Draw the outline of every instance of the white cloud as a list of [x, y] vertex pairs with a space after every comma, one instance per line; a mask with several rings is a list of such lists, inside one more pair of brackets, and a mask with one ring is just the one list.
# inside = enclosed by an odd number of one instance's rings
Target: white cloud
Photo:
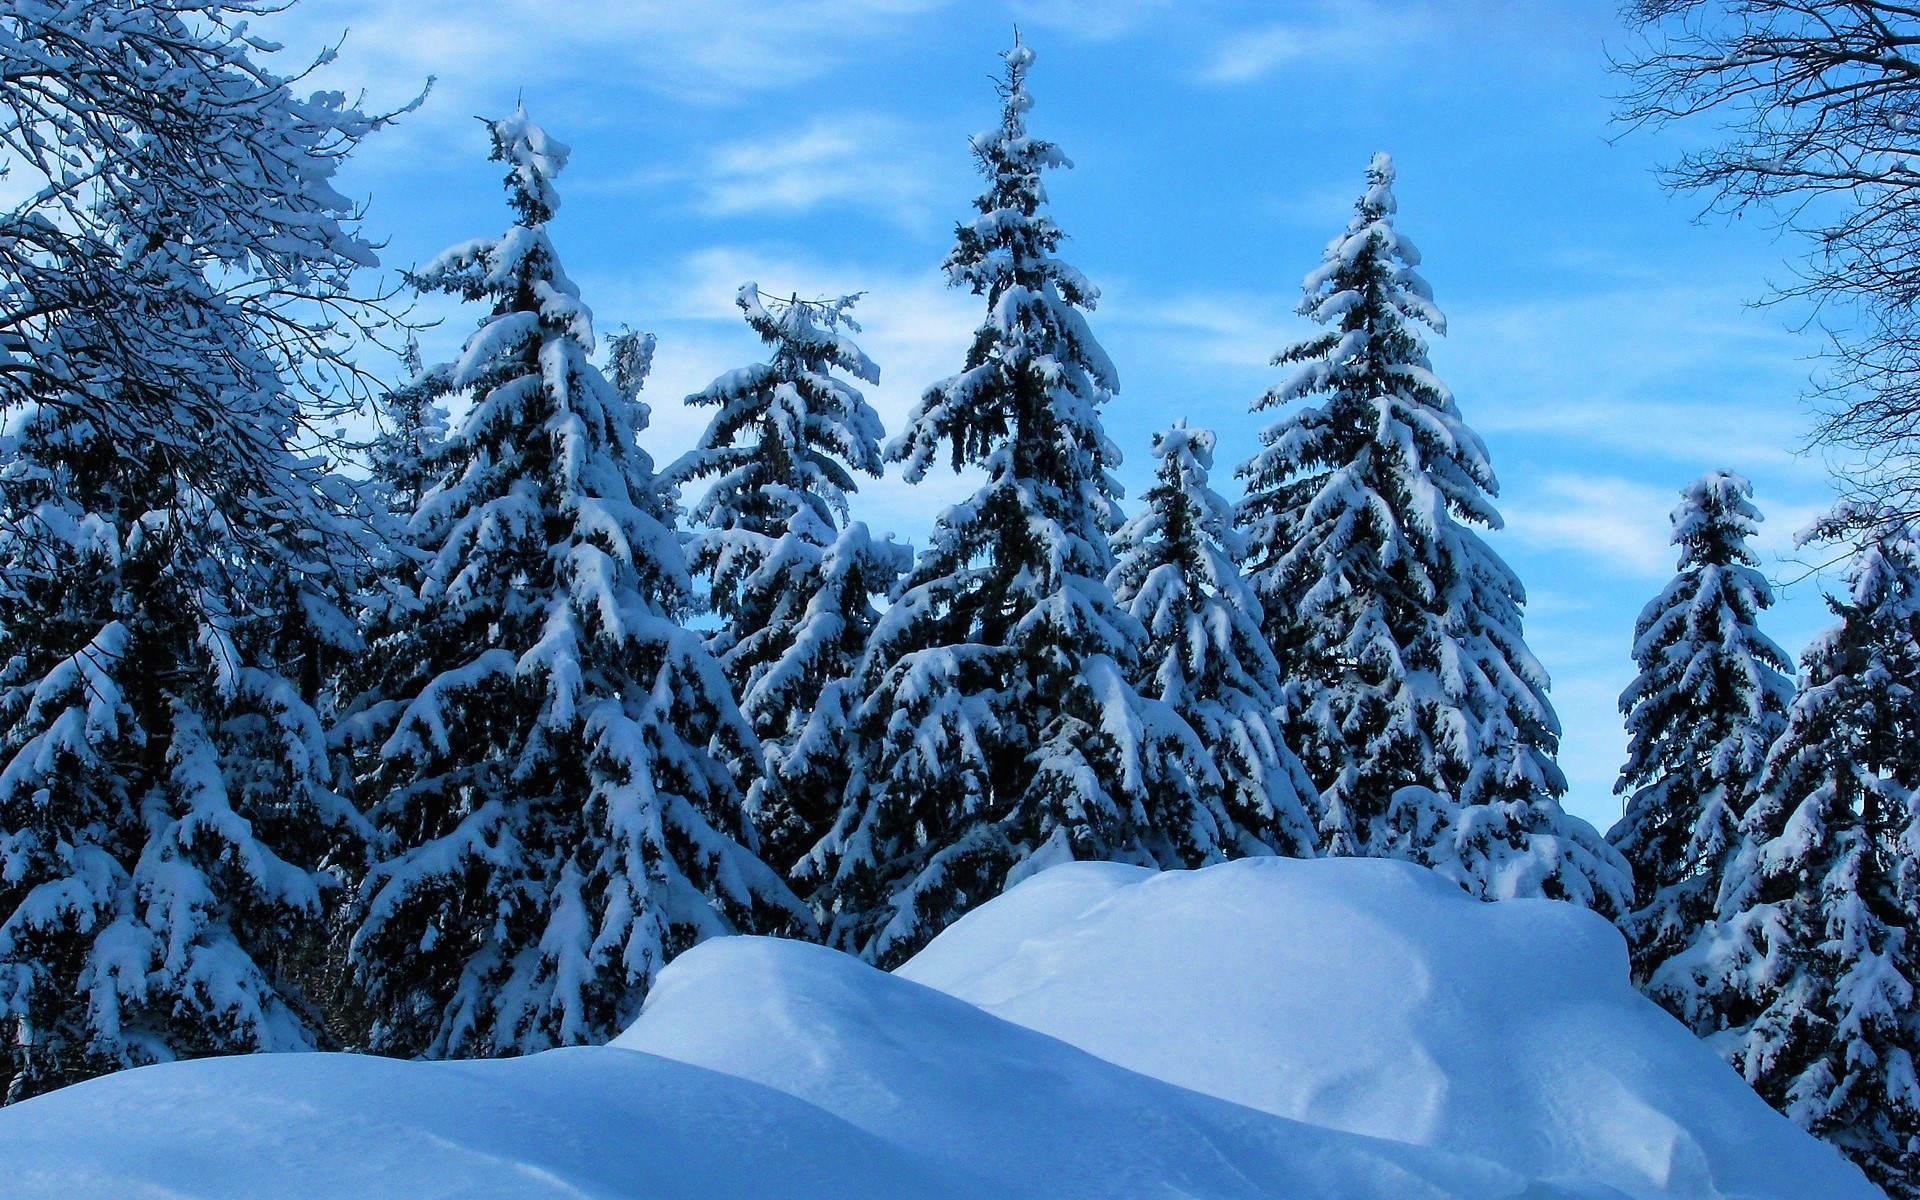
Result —
[[1323, 2], [1298, 6], [1308, 10], [1302, 17], [1250, 31], [1235, 31], [1224, 35], [1200, 75], [1203, 81], [1218, 84], [1240, 84], [1259, 80], [1279, 69], [1304, 61], [1343, 60], [1412, 43], [1430, 24], [1427, 5]]
[[[1660, 487], [1615, 476], [1557, 473], [1544, 476], [1525, 496], [1511, 500], [1504, 509], [1508, 532], [1529, 548], [1583, 554], [1611, 573], [1662, 579], [1676, 571], [1678, 550], [1670, 543], [1670, 514], [1680, 499], [1681, 478], [1671, 487]], [[1832, 557], [1817, 546], [1802, 550], [1795, 547], [1795, 536], [1828, 509], [1825, 500], [1782, 499], [1761, 494], [1755, 497], [1764, 519], [1751, 543], [1763, 570], [1778, 580], [1797, 580]]]
[[1319, 65], [1357, 66], [1377, 72], [1396, 67], [1413, 55], [1432, 56], [1440, 39], [1501, 44], [1500, 53], [1559, 56], [1575, 46], [1582, 55], [1617, 26], [1610, 6], [1599, 4], [1542, 4], [1535, 0], [1288, 0], [1289, 18], [1254, 29], [1237, 29], [1221, 34], [1199, 76], [1203, 82], [1232, 86], [1262, 80], [1283, 69], [1311, 69]]
[[1507, 530], [1524, 543], [1534, 548], [1568, 551], [1596, 558], [1614, 571], [1654, 577], [1670, 573], [1675, 565], [1668, 516], [1677, 498], [1673, 493], [1622, 478], [1559, 474], [1547, 476], [1528, 497], [1507, 504]]
[[1134, 356], [1163, 354], [1197, 366], [1268, 367], [1274, 354], [1309, 327], [1291, 314], [1290, 301], [1280, 296], [1222, 292], [1191, 293], [1159, 298], [1137, 295], [1117, 286], [1111, 301], [1100, 308], [1101, 327], [1112, 331], [1114, 341], [1126, 341]]
[[716, 215], [810, 209], [828, 203], [873, 209], [908, 224], [929, 218], [931, 182], [938, 168], [923, 138], [914, 138], [912, 129], [900, 121], [864, 114], [819, 119], [799, 131], [770, 138], [730, 143], [715, 149], [699, 170], [703, 209]]
[[1762, 468], [1811, 481], [1823, 477], [1820, 463], [1794, 453], [1808, 431], [1798, 397], [1804, 386], [1806, 342], [1779, 325], [1776, 314], [1749, 311], [1735, 287], [1650, 284], [1500, 306], [1449, 305], [1451, 337], [1436, 339], [1432, 354], [1442, 376], [1452, 384], [1470, 421], [1483, 433], [1552, 438], [1585, 460], [1607, 451], [1683, 464], [1685, 472], [1720, 467], [1752, 473]]
[[[340, 60], [320, 73], [319, 82], [351, 92], [366, 89], [376, 105], [404, 101], [431, 75], [438, 78], [433, 99], [409, 124], [414, 129], [464, 121], [477, 111], [496, 112], [521, 88], [593, 83], [595, 105], [632, 88], [693, 102], [719, 102], [814, 79], [844, 64], [918, 15], [944, 5], [945, 0], [565, 0], [331, 0], [302, 4], [257, 25], [301, 52], [348, 35]], [[402, 138], [383, 139], [389, 153]]]

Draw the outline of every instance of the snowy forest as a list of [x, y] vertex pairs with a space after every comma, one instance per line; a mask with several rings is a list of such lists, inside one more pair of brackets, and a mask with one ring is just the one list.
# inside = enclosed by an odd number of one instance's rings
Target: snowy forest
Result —
[[[1071, 162], [1047, 134], [1034, 39], [1013, 36], [970, 148], [979, 188], [940, 267], [979, 310], [971, 343], [896, 429], [882, 427], [859, 315], [887, 297], [780, 294], [741, 279], [736, 307], [762, 351], [685, 398], [648, 388], [654, 334], [605, 326], [556, 253], [570, 149], [523, 107], [486, 122], [504, 203], [496, 225], [407, 270], [397, 292], [368, 285], [381, 251], [336, 179], [355, 148], [413, 114], [304, 88], [246, 23], [278, 6], [253, 0], [0, 1], [0, 148], [6, 167], [0, 286], [0, 1090], [9, 1106], [128, 1068], [234, 1054], [328, 1050], [412, 1060], [495, 1058], [609, 1043], [636, 1022], [667, 965], [710, 940], [745, 934], [816, 943], [892, 972], [977, 908], [1057, 865], [1093, 862], [1180, 873], [1240, 859], [1386, 859], [1419, 866], [1487, 905], [1544, 898], [1592, 911], [1625, 937], [1633, 984], [1721, 1056], [1769, 1106], [1838, 1149], [1894, 1200], [1920, 1197], [1920, 451], [1910, 126], [1886, 115], [1920, 108], [1919, 19], [1902, 6], [1834, 0], [1635, 0], [1628, 24], [1669, 31], [1623, 70], [1626, 119], [1722, 130], [1674, 174], [1737, 208], [1840, 198], [1799, 286], [1864, 313], [1834, 349], [1822, 437], [1866, 452], [1802, 542], [1843, 569], [1827, 632], [1793, 649], [1763, 631], [1776, 593], [1753, 546], [1762, 518], [1738, 462], [1674, 487], [1671, 578], [1618, 641], [1638, 673], [1618, 701], [1629, 739], [1610, 831], [1568, 813], [1549, 675], [1526, 641], [1527, 587], [1484, 536], [1502, 527], [1496, 466], [1430, 349], [1448, 324], [1386, 152], [1357, 154], [1347, 223], [1276, 258], [1308, 264], [1296, 309], [1318, 332], [1275, 347], [1258, 441], [1240, 446], [1185, 417], [1126, 447], [1102, 425], [1120, 374], [1095, 332], [1099, 287], [1066, 260], [1045, 181]], [[862, 484], [970, 470], [979, 484], [912, 546], [862, 520]], [[682, 403], [707, 415], [697, 446], [669, 462], [648, 453], [651, 412]], [[424, 361], [410, 305], [428, 296], [460, 304], [458, 354]], [[1153, 485], [1129, 498], [1115, 476], [1123, 453], [1152, 463]]]

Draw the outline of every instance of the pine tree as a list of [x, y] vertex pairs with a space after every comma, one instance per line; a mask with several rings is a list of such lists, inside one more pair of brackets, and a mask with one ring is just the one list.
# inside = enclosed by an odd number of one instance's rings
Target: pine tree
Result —
[[1239, 568], [1244, 542], [1231, 523], [1232, 507], [1207, 485], [1215, 446], [1214, 433], [1178, 422], [1153, 437], [1152, 453], [1160, 461], [1156, 483], [1145, 495], [1146, 507], [1114, 536], [1116, 565], [1108, 580], [1119, 603], [1141, 623], [1155, 652], [1142, 656], [1135, 687], [1173, 707], [1210, 749], [1224, 785], [1212, 815], [1236, 853], [1313, 857], [1317, 852], [1316, 792], [1287, 743], [1277, 715], [1282, 702], [1279, 669], [1260, 626], [1262, 609]]
[[1680, 548], [1678, 575], [1640, 612], [1632, 654], [1640, 672], [1620, 697], [1631, 742], [1616, 791], [1633, 789], [1621, 821], [1607, 835], [1635, 870], [1634, 910], [1622, 921], [1633, 955], [1636, 979], [1647, 980], [1661, 964], [1688, 945], [1713, 915], [1716, 898], [1739, 839], [1738, 830], [1770, 747], [1784, 728], [1793, 693], [1788, 655], [1757, 628], [1758, 614], [1772, 605], [1773, 595], [1747, 543], [1762, 517], [1751, 502], [1751, 485], [1739, 475], [1715, 470], [1688, 484], [1672, 516], [1674, 544]]
[[725, 624], [710, 642], [760, 743], [767, 770], [749, 787], [749, 807], [757, 816], [770, 863], [788, 868], [826, 832], [834, 811], [820, 787], [784, 786], [781, 769], [825, 687], [852, 676], [879, 616], [872, 597], [886, 595], [911, 566], [910, 552], [847, 520], [855, 470], [877, 478], [882, 473], [882, 424], [858, 389], [832, 374], [836, 369], [864, 382], [877, 383], [879, 372], [848, 336], [859, 331], [849, 312], [856, 296], [821, 302], [764, 300], [756, 284], [747, 284], [736, 297], [749, 325], [772, 351], [769, 361], [726, 373], [686, 402], [719, 409], [697, 445], [664, 474], [673, 484], [715, 480], [690, 515], [706, 529], [691, 539], [691, 566], [708, 581], [708, 603]]
[[1263, 450], [1238, 470], [1248, 490], [1236, 516], [1250, 543], [1249, 573], [1266, 611], [1266, 630], [1289, 684], [1290, 735], [1322, 795], [1324, 849], [1331, 854], [1406, 858], [1432, 865], [1484, 898], [1546, 893], [1612, 912], [1624, 908], [1630, 891], [1624, 863], [1589, 827], [1560, 810], [1565, 781], [1554, 760], [1560, 726], [1546, 695], [1547, 677], [1521, 635], [1522, 585], [1470, 526], [1501, 527], [1492, 499], [1498, 488], [1486, 451], [1431, 368], [1419, 325], [1446, 330], [1412, 244], [1394, 228], [1393, 166], [1382, 153], [1374, 158], [1354, 218], [1305, 280], [1299, 312], [1330, 329], [1285, 349], [1274, 361], [1296, 370], [1255, 404], [1258, 410], [1314, 399], [1262, 431]]
[[334, 789], [316, 705], [327, 664], [355, 647], [343, 606], [352, 561], [367, 544], [345, 513], [351, 490], [296, 446], [310, 430], [300, 372], [345, 369], [330, 321], [303, 323], [305, 300], [349, 314], [357, 303], [341, 281], [374, 258], [329, 179], [341, 155], [380, 122], [322, 96], [303, 102], [253, 57], [261, 45], [229, 22], [242, 7], [186, 1], [159, 6], [28, 6], [9, 11], [2, 40], [10, 172], [87, 178], [87, 187], [26, 188], [1, 254], [10, 368], [0, 394], [0, 1088], [9, 1101], [119, 1067], [198, 1055], [314, 1048], [325, 1036], [304, 988], [327, 909], [366, 834], [363, 822]]
[[[1067, 163], [1058, 149], [1025, 130], [1032, 51], [1017, 43], [1006, 55], [1001, 125], [972, 142], [988, 187], [945, 262], [950, 281], [986, 298], [989, 316], [977, 331], [963, 371], [927, 391], [887, 454], [916, 482], [939, 457], [982, 468], [988, 479], [970, 499], [943, 512], [902, 593], [877, 626], [845, 713], [855, 732], [843, 803], [832, 829], [801, 866], [834, 943], [884, 965], [902, 960], [954, 919], [1033, 870], [1070, 857], [1195, 866], [1233, 852], [1229, 834], [1212, 823], [1203, 795], [1219, 778], [1193, 733], [1166, 704], [1141, 698], [1129, 684], [1144, 633], [1106, 588], [1119, 489], [1109, 472], [1119, 459], [1097, 416], [1117, 377], [1083, 318], [1098, 294], [1079, 273], [1053, 255], [1063, 234], [1046, 213], [1041, 172]], [[813, 773], [804, 759], [790, 767], [796, 776]]]
[[1714, 1043], [1764, 1098], [1805, 1128], [1837, 1145], [1895, 1198], [1920, 1197], [1920, 1086], [1913, 1061], [1920, 1048], [1916, 980], [1920, 980], [1920, 949], [1911, 897], [1901, 886], [1913, 873], [1903, 827], [1910, 827], [1914, 788], [1920, 781], [1920, 556], [1901, 522], [1882, 520], [1850, 569], [1850, 596], [1830, 602], [1840, 621], [1809, 646], [1785, 730], [1773, 747], [1718, 895], [1716, 918], [1695, 943], [1659, 967], [1649, 992]]
[[[419, 289], [493, 302], [447, 378], [472, 404], [435, 459], [440, 472], [410, 521], [414, 541], [433, 552], [418, 590], [419, 615], [370, 648], [376, 684], [354, 702], [343, 731], [364, 762], [359, 784], [388, 854], [367, 875], [352, 953], [372, 1021], [371, 1049], [426, 1057], [507, 1054], [605, 1040], [633, 1018], [657, 970], [683, 948], [712, 935], [807, 925], [806, 911], [753, 853], [755, 839], [726, 759], [754, 760], [751, 734], [701, 637], [679, 625], [691, 588], [667, 501], [635, 436], [648, 414], [634, 393], [613, 387], [591, 362], [592, 317], [560, 266], [546, 228], [559, 202], [552, 185], [569, 152], [519, 112], [489, 126], [517, 222], [504, 236], [457, 245], [414, 277]], [[616, 348], [616, 367], [636, 391], [634, 342]]]

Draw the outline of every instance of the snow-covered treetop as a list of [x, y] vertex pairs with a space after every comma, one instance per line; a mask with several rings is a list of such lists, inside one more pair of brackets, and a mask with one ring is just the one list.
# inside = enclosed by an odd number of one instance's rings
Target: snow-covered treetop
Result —
[[[1846, 501], [1798, 535], [1802, 543], [1845, 535], [1855, 540], [1855, 550], [1845, 573], [1846, 599], [1830, 597], [1828, 602], [1842, 620], [1816, 637], [1802, 656], [1808, 668], [1805, 683], [1816, 688], [1848, 668], [1849, 648], [1864, 650], [1868, 661], [1852, 663], [1888, 713], [1912, 703], [1911, 667], [1920, 667], [1920, 538], [1916, 538], [1912, 520], [1887, 505]], [[1905, 666], [1891, 661], [1904, 656]]]
[[[1414, 520], [1406, 531], [1421, 538], [1434, 536], [1443, 511], [1495, 530], [1504, 524], [1490, 500], [1499, 490], [1484, 443], [1462, 419], [1451, 392], [1432, 371], [1420, 325], [1444, 335], [1447, 323], [1417, 269], [1421, 256], [1411, 241], [1394, 228], [1393, 166], [1388, 154], [1378, 153], [1367, 168], [1367, 185], [1346, 231], [1327, 244], [1320, 266], [1306, 276], [1296, 311], [1331, 329], [1285, 349], [1273, 361], [1297, 368], [1258, 400], [1255, 408], [1274, 408], [1322, 395], [1327, 407], [1300, 409], [1262, 434], [1268, 449], [1240, 470], [1250, 481], [1250, 505], [1258, 510], [1260, 495], [1290, 475], [1329, 466], [1337, 472], [1327, 483], [1336, 492], [1353, 468], [1392, 478], [1408, 492], [1392, 502]], [[1377, 455], [1362, 455], [1357, 448], [1368, 441], [1381, 448]]]
[[470, 300], [493, 298], [497, 303], [492, 317], [469, 342], [453, 369], [452, 387], [469, 388], [504, 351], [510, 355], [526, 333], [525, 323], [537, 317], [522, 308], [530, 299], [536, 307], [538, 323], [573, 340], [587, 354], [595, 347], [590, 312], [579, 300], [580, 292], [563, 271], [544, 226], [560, 205], [552, 181], [565, 166], [568, 148], [546, 135], [521, 108], [507, 118], [488, 123], [493, 146], [491, 158], [510, 165], [504, 180], [509, 204], [521, 221], [500, 237], [473, 240], [450, 248], [410, 278], [418, 290], [449, 292]]
[[1910, 523], [1903, 519], [1892, 519], [1891, 514], [1872, 539], [1865, 544], [1849, 568], [1847, 579], [1854, 605], [1892, 616], [1910, 618], [1920, 613], [1920, 594], [1915, 594], [1916, 564], [1920, 564], [1920, 547]]
[[[888, 448], [889, 459], [904, 462], [907, 481], [921, 480], [943, 442], [950, 444], [953, 466], [983, 459], [1016, 421], [1017, 398], [1041, 380], [1050, 421], [1070, 444], [1061, 447], [1067, 459], [1093, 458], [1102, 470], [1121, 461], [1118, 450], [1099, 432], [1094, 408], [1118, 387], [1117, 371], [1088, 328], [1082, 312], [1096, 306], [1099, 290], [1073, 267], [1053, 256], [1064, 235], [1044, 209], [1047, 199], [1041, 172], [1073, 165], [1056, 145], [1028, 134], [1024, 117], [1033, 105], [1024, 81], [1035, 57], [1031, 49], [1018, 42], [1003, 55], [1007, 72], [998, 87], [1003, 103], [1000, 126], [972, 138], [972, 150], [989, 188], [974, 201], [979, 216], [956, 227], [956, 244], [943, 263], [950, 281], [988, 299], [989, 317], [976, 333], [966, 370], [930, 390], [916, 408], [905, 431]], [[1118, 519], [1109, 499], [1121, 493], [1117, 483], [1104, 477], [1097, 486], [1108, 498], [1109, 519]]]
[[[629, 589], [620, 567], [640, 569], [647, 600], [677, 612], [687, 601], [689, 586], [649, 457], [635, 440], [647, 417], [645, 406], [613, 385], [589, 359], [594, 343], [592, 315], [562, 267], [543, 223], [559, 206], [551, 181], [565, 165], [567, 149], [536, 126], [523, 110], [489, 125], [493, 159], [508, 164], [504, 187], [519, 221], [500, 236], [456, 244], [412, 277], [415, 287], [493, 303], [456, 360], [439, 368], [449, 389], [471, 393], [474, 403], [446, 441], [442, 482], [423, 499], [411, 522], [414, 536], [441, 549], [426, 582], [427, 590], [468, 587], [478, 565], [542, 530], [529, 505], [549, 503], [576, 521], [577, 549], [569, 552], [576, 565], [605, 552], [620, 562], [600, 574], [582, 569], [575, 580], [584, 592]], [[615, 365], [637, 392], [648, 359], [649, 339], [637, 334], [616, 343]], [[598, 609], [610, 613], [636, 601], [625, 596]], [[595, 612], [599, 599], [580, 607]]]
[[[1333, 239], [1323, 253], [1323, 262], [1302, 281], [1305, 294], [1295, 310], [1321, 324], [1333, 323], [1352, 307], [1366, 303], [1368, 288], [1376, 289], [1403, 317], [1423, 323], [1443, 335], [1447, 329], [1444, 315], [1433, 305], [1431, 288], [1415, 269], [1422, 262], [1417, 247], [1393, 226], [1397, 205], [1392, 189], [1396, 173], [1389, 155], [1381, 151], [1373, 156], [1366, 173], [1368, 187], [1359, 200], [1346, 232]], [[1351, 274], [1363, 256], [1379, 260], [1378, 274]]]
[[509, 117], [489, 123], [495, 159], [509, 164], [508, 186], [510, 203], [526, 225], [538, 225], [550, 220], [557, 211], [560, 201], [551, 183], [566, 166], [571, 148], [549, 136], [529, 118], [524, 106], [519, 106]]
[[1244, 550], [1244, 538], [1232, 525], [1232, 506], [1208, 485], [1217, 439], [1212, 430], [1189, 427], [1183, 417], [1152, 436], [1151, 453], [1160, 462], [1157, 484], [1147, 492], [1147, 507], [1124, 525], [1114, 538], [1115, 551], [1121, 561], [1111, 582], [1119, 599], [1126, 604], [1139, 592], [1144, 581], [1127, 577], [1132, 552], [1160, 540], [1166, 542], [1168, 556], [1185, 557], [1211, 550], [1221, 556], [1221, 563], [1187, 563], [1188, 569], [1201, 569], [1211, 585], [1229, 592], [1251, 594], [1235, 565]]
[[1175, 674], [1198, 678], [1227, 669], [1231, 685], [1260, 698], [1269, 711], [1279, 704], [1278, 668], [1260, 627], [1261, 605], [1239, 567], [1245, 539], [1232, 525], [1233, 507], [1208, 485], [1217, 436], [1210, 430], [1190, 427], [1183, 418], [1153, 435], [1152, 452], [1160, 464], [1155, 484], [1146, 492], [1146, 508], [1127, 521], [1114, 537], [1116, 564], [1108, 580], [1117, 600], [1143, 624], [1160, 665], [1159, 692], [1171, 700], [1188, 685]]
[[[1762, 516], [1751, 501], [1752, 487], [1744, 477], [1728, 471], [1710, 471], [1683, 487], [1681, 503], [1672, 511], [1672, 542], [1679, 547], [1679, 574], [1643, 609], [1636, 623], [1633, 656], [1641, 671], [1620, 697], [1621, 710], [1628, 715], [1629, 751], [1616, 791], [1652, 783], [1671, 773], [1704, 772], [1686, 786], [1703, 790], [1726, 783], [1738, 790], [1760, 770], [1792, 695], [1790, 656], [1758, 628], [1758, 614], [1771, 606], [1775, 596], [1746, 540], [1757, 533]], [[1631, 810], [1625, 825], [1637, 819]]]
[[[1751, 501], [1752, 484], [1737, 473], [1717, 470], [1706, 473], [1683, 488], [1681, 502], [1672, 512], [1672, 543], [1680, 548], [1678, 577], [1644, 608], [1637, 624], [1634, 657], [1657, 675], [1657, 660], [1672, 659], [1675, 654], [1734, 652], [1784, 670], [1790, 658], [1754, 625], [1755, 615], [1773, 604], [1773, 588], [1756, 566], [1758, 559], [1746, 540], [1756, 534], [1763, 517]], [[1622, 696], [1622, 708], [1631, 708], [1646, 677]], [[1780, 685], [1756, 675], [1748, 684], [1777, 691]]]
[[1152, 452], [1160, 464], [1145, 504], [1114, 536], [1115, 566], [1106, 581], [1120, 604], [1146, 631], [1138, 689], [1175, 707], [1209, 750], [1222, 779], [1221, 805], [1214, 810], [1215, 821], [1234, 853], [1314, 855], [1316, 791], [1278, 726], [1284, 700], [1280, 668], [1261, 626], [1262, 607], [1240, 566], [1245, 541], [1232, 524], [1233, 507], [1208, 485], [1216, 440], [1211, 430], [1190, 428], [1182, 418], [1153, 436]]
[[1746, 478], [1730, 471], [1714, 470], [1689, 483], [1682, 491], [1682, 503], [1673, 510], [1671, 543], [1680, 548], [1679, 569], [1683, 571], [1703, 565], [1757, 564], [1758, 560], [1746, 543], [1746, 539], [1757, 535], [1763, 517], [1751, 502], [1752, 486]]
[[[1723, 660], [1736, 663], [1737, 687], [1781, 695], [1788, 686], [1779, 672], [1789, 670], [1790, 657], [1755, 625], [1757, 614], [1773, 604], [1773, 588], [1756, 566], [1758, 559], [1747, 543], [1764, 519], [1751, 501], [1752, 485], [1737, 473], [1715, 470], [1687, 484], [1672, 515], [1672, 543], [1680, 548], [1678, 576], [1643, 609], [1636, 626], [1634, 657], [1642, 666], [1642, 675], [1621, 697], [1624, 712], [1653, 697], [1648, 688], [1701, 688], [1729, 668], [1708, 665]], [[1663, 727], [1644, 730], [1645, 737], [1666, 740], [1678, 731]]]
[[1212, 469], [1217, 437], [1211, 429], [1189, 427], [1184, 418], [1178, 418], [1169, 428], [1155, 432], [1152, 437], [1151, 454], [1179, 479], [1183, 489], [1190, 494], [1197, 488], [1206, 488], [1207, 472]]
[[860, 333], [860, 327], [850, 312], [862, 295], [858, 293], [825, 300], [801, 301], [796, 295], [787, 299], [771, 298], [771, 307], [757, 283], [749, 282], [741, 287], [735, 299], [749, 326], [768, 344], [799, 361], [828, 363], [867, 383], [879, 383], [879, 369], [842, 331]]
[[860, 331], [850, 312], [858, 295], [815, 301], [769, 298], [751, 281], [740, 289], [735, 299], [749, 326], [772, 351], [769, 361], [726, 372], [685, 403], [719, 408], [696, 446], [662, 474], [675, 485], [710, 476], [716, 481], [692, 511], [694, 520], [716, 529], [740, 529], [765, 537], [779, 537], [797, 513], [808, 512], [819, 524], [813, 531], [824, 544], [848, 513], [847, 493], [857, 490], [851, 471], [881, 475], [883, 424], [860, 391], [832, 373], [838, 370], [862, 382], [877, 383], [880, 371], [848, 335]]

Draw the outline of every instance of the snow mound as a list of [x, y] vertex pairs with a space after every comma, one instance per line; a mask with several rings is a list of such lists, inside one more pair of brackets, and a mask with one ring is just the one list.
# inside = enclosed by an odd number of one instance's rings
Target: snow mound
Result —
[[1156, 873], [1112, 864], [1067, 864], [1040, 874], [953, 925], [897, 973], [1136, 1071], [1258, 1110], [1316, 1125], [1471, 1155], [1585, 1195], [1610, 1188], [1635, 1200], [1880, 1200], [1853, 1166], [1766, 1106], [1705, 1045], [1630, 987], [1624, 944], [1611, 925], [1588, 911], [1552, 901], [1477, 902], [1429, 870], [1387, 861], [1258, 859], [1187, 872]]
[[77, 1085], [0, 1110], [0, 1193], [12, 1200], [257, 1200], [273, 1196], [310, 1200], [564, 1200], [630, 1197], [663, 1200], [782, 1197], [828, 1200], [902, 1195], [901, 1180], [913, 1180], [912, 1194], [951, 1200], [985, 1195], [951, 1187], [910, 1156], [806, 1103], [740, 1079], [633, 1051], [581, 1047], [509, 1060], [421, 1063], [345, 1054], [276, 1054], [202, 1060], [136, 1069]]
[[730, 938], [708, 942], [676, 960], [650, 996], [641, 1018], [613, 1044], [724, 1071], [805, 1100], [923, 1159], [930, 1177], [976, 1180], [979, 1196], [1131, 1200], [1144, 1196], [1223, 1197], [1312, 1197], [1324, 1200], [1558, 1196], [1492, 1164], [1297, 1123], [1205, 1096], [1121, 1068], [933, 990], [880, 972], [836, 950], [772, 939]]
[[884, 1197], [966, 1200], [1312, 1197], [1319, 1200], [1876, 1200], [1878, 1194], [1839, 1156], [1772, 1113], [1702, 1046], [1627, 987], [1622, 946], [1602, 920], [1563, 904], [1516, 901], [1484, 906], [1422, 869], [1384, 863], [1263, 860], [1164, 875], [1108, 864], [1071, 864], [1042, 873], [955, 925], [894, 976], [822, 947], [760, 938], [719, 938], [684, 954], [662, 972], [639, 1020], [612, 1045], [484, 1062], [410, 1063], [356, 1055], [292, 1054], [206, 1060], [126, 1071], [0, 1110], [1, 1191], [11, 1198], [424, 1198], [721, 1200]]

